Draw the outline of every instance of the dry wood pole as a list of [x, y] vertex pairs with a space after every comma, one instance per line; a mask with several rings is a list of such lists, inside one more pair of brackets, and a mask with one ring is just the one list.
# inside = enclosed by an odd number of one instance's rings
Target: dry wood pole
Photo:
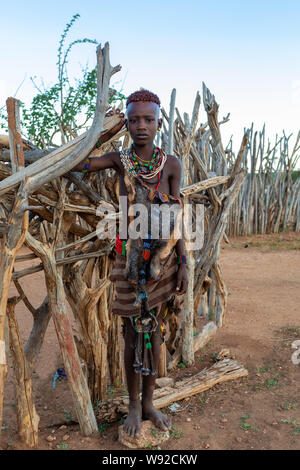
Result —
[[[189, 280], [187, 292], [185, 298], [182, 326], [182, 359], [187, 366], [193, 365], [194, 360], [193, 335], [194, 299], [194, 278], [195, 260], [193, 254], [194, 254], [190, 247], [189, 237], [189, 233], [191, 229], [192, 221], [185, 218], [184, 221], [184, 229], [185, 247], [187, 263], [187, 269]], [[189, 161], [191, 148], [195, 134], [198, 121], [198, 117], [200, 105], [200, 97], [199, 92], [197, 92], [192, 117], [191, 123], [188, 123], [187, 136], [185, 144], [184, 152], [182, 156], [183, 170], [183, 187], [187, 186], [191, 183], [190, 166]], [[187, 195], [184, 196], [184, 207], [186, 208], [189, 204], [189, 199]]]
[[[2, 426], [3, 401], [5, 380], [7, 372], [6, 356], [5, 349], [5, 331], [6, 313], [8, 298], [8, 291], [11, 280], [14, 262], [18, 249], [22, 246], [26, 233], [28, 225], [28, 212], [25, 212], [28, 199], [28, 187], [29, 181], [22, 181], [19, 188], [9, 217], [7, 221], [7, 227], [3, 237], [0, 264], [0, 270], [1, 274], [0, 283], [0, 431]], [[7, 99], [7, 105], [9, 128], [9, 135], [11, 154], [11, 166], [14, 172], [21, 171], [24, 166], [24, 159], [22, 143], [19, 126], [18, 107], [15, 99]]]
[[14, 296], [14, 298], [9, 299], [7, 309], [10, 340], [10, 347], [12, 355], [15, 374], [16, 378], [15, 382], [17, 410], [18, 432], [20, 440], [30, 447], [35, 447], [38, 443], [38, 429], [39, 417], [36, 411], [32, 395], [32, 383], [31, 374], [21, 341], [19, 329], [14, 310], [16, 303], [21, 299]]
[[[10, 271], [1, 287], [4, 300], [11, 278], [15, 283], [20, 297], [34, 317], [34, 326], [25, 348], [27, 363], [27, 376], [30, 377], [51, 313], [55, 325], [62, 356], [82, 433], [89, 434], [97, 428], [91, 402], [105, 402], [109, 385], [115, 389], [124, 385], [123, 359], [121, 352], [120, 318], [111, 316], [110, 306], [114, 296], [114, 287], [108, 279], [114, 263], [114, 240], [97, 238], [97, 225], [106, 218], [97, 211], [99, 203], [108, 203], [111, 211], [110, 218], [119, 224], [119, 191], [117, 174], [112, 170], [82, 175], [72, 172], [72, 167], [87, 156], [96, 156], [128, 146], [130, 142], [129, 134], [122, 129], [97, 150], [96, 144], [100, 136], [111, 130], [120, 121], [115, 116], [104, 116], [109, 107], [107, 102], [109, 79], [119, 68], [112, 68], [109, 63], [108, 44], [103, 49], [97, 48], [98, 78], [97, 104], [94, 121], [89, 131], [57, 149], [38, 150], [23, 140], [25, 150], [24, 157], [27, 166], [14, 173], [13, 165], [7, 157], [7, 145], [0, 153], [0, 220], [1, 262], [3, 266], [11, 252], [15, 249], [13, 258], [9, 258]], [[191, 204], [190, 227], [194, 235], [202, 231], [202, 244], [196, 248], [186, 243], [190, 281], [182, 319], [171, 318], [166, 348], [162, 349], [160, 375], [164, 375], [182, 359], [188, 364], [193, 364], [195, 352], [207, 342], [222, 324], [226, 307], [227, 291], [218, 262], [220, 243], [224, 237], [230, 210], [244, 181], [246, 170], [239, 168], [249, 149], [246, 131], [236, 159], [230, 153], [230, 162], [222, 144], [219, 127], [228, 121], [228, 116], [218, 122], [218, 106], [214, 97], [203, 84], [203, 102], [208, 121], [198, 126], [198, 115], [200, 107], [200, 94], [197, 92], [191, 120], [185, 112], [182, 118], [175, 104], [176, 89], [172, 91], [169, 116], [162, 109], [163, 119], [162, 146], [179, 157], [182, 163], [182, 192], [186, 202]], [[18, 279], [39, 271], [44, 271], [48, 296], [38, 310], [32, 307], [29, 295], [23, 291]], [[78, 336], [73, 336], [67, 311], [67, 301], [77, 323]], [[39, 260], [40, 264], [22, 270], [18, 269], [18, 260]], [[15, 255], [22, 239], [31, 252], [25, 257]], [[30, 211], [29, 233], [20, 229], [22, 217]], [[81, 361], [86, 365], [87, 381], [82, 373]], [[22, 209], [12, 208], [16, 201], [23, 205]], [[12, 249], [7, 250], [7, 242], [12, 239]], [[198, 331], [197, 324], [200, 318], [202, 326]], [[6, 313], [7, 298], [2, 307]], [[3, 351], [0, 356], [5, 365]], [[25, 195], [23, 180], [27, 185]], [[6, 368], [2, 367], [3, 378]], [[4, 380], [1, 391], [3, 397]]]

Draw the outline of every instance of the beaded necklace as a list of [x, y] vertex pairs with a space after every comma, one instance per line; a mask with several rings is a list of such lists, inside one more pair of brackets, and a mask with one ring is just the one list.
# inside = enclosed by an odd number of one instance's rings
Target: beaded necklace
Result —
[[144, 160], [136, 154], [136, 152], [134, 146], [132, 145], [130, 151], [131, 149], [131, 153], [130, 157], [135, 169], [139, 174], [144, 175], [148, 175], [157, 169], [157, 168], [160, 164], [162, 160], [162, 152], [160, 148], [154, 146], [153, 149], [153, 153], [152, 157], [150, 161], [146, 160]]
[[153, 152], [152, 158], [150, 161], [142, 160], [136, 153], [132, 144], [130, 149], [123, 150], [120, 155], [122, 161], [124, 165], [128, 172], [135, 176], [141, 176], [145, 179], [149, 179], [155, 176], [160, 173], [164, 166], [165, 162], [167, 158], [166, 154], [158, 147], [154, 147]]

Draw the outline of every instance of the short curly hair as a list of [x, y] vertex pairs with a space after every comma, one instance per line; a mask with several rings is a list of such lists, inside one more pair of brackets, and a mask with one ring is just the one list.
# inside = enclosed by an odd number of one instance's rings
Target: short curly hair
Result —
[[160, 107], [160, 100], [158, 96], [150, 91], [145, 89], [141, 89], [141, 90], [136, 91], [129, 95], [126, 102], [126, 106], [127, 108], [129, 104], [133, 102], [139, 102], [141, 101], [152, 102], [156, 104]]

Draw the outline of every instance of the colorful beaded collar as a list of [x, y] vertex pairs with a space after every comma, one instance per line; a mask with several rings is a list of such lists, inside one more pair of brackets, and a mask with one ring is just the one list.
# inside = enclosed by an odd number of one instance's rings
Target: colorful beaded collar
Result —
[[167, 158], [166, 154], [158, 147], [154, 147], [153, 152], [152, 158], [150, 161], [146, 161], [137, 156], [133, 146], [129, 149], [125, 149], [120, 152], [120, 157], [123, 164], [128, 173], [136, 177], [141, 176], [145, 179], [149, 179], [154, 177], [161, 172], [163, 168]]

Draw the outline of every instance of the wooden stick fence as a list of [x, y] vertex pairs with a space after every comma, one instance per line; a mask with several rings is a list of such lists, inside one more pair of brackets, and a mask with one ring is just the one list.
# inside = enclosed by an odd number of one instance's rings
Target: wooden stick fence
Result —
[[[290, 152], [289, 145], [291, 137], [284, 134], [281, 138], [276, 137], [275, 144], [265, 146], [265, 125], [260, 133], [253, 132], [253, 123], [249, 133], [248, 150], [248, 158], [244, 153], [241, 164], [243, 168], [249, 168], [240, 192], [231, 209], [226, 234], [230, 236], [273, 233], [288, 229], [299, 231], [300, 225], [300, 172], [295, 170], [299, 160], [300, 140], [300, 130], [293, 147]], [[228, 158], [230, 162], [234, 161], [231, 149], [228, 149]]]
[[[92, 405], [100, 400], [106, 402], [108, 385], [121, 389], [124, 385], [120, 319], [111, 315], [110, 306], [114, 296], [114, 285], [108, 280], [114, 261], [114, 240], [97, 238], [97, 224], [104, 219], [96, 210], [100, 203], [109, 203], [118, 226], [119, 220], [118, 178], [112, 169], [80, 176], [70, 170], [87, 156], [97, 156], [129, 145], [131, 139], [123, 128], [97, 150], [96, 145], [99, 138], [111, 130], [120, 121], [116, 114], [107, 117], [109, 79], [120, 67], [111, 67], [109, 60], [109, 48], [107, 43], [103, 48], [97, 47], [98, 79], [97, 102], [94, 121], [89, 131], [57, 149], [37, 150], [17, 134], [17, 125], [11, 124], [10, 150], [4, 144], [0, 156], [0, 239], [1, 243], [0, 316], [0, 426], [1, 430], [4, 387], [7, 367], [6, 361], [5, 328], [7, 311], [12, 335], [11, 347], [15, 350], [14, 361], [17, 375], [22, 358], [26, 357], [26, 370], [23, 375], [27, 390], [31, 389], [32, 372], [51, 315], [55, 324], [59, 344], [81, 431], [85, 436], [97, 431], [97, 424]], [[161, 145], [179, 157], [183, 167], [181, 189], [186, 204], [190, 204], [190, 225], [195, 235], [202, 237], [202, 244], [194, 247], [185, 230], [185, 239], [190, 280], [182, 319], [170, 318], [170, 337], [163, 348], [160, 375], [164, 375], [182, 360], [188, 365], [193, 364], [195, 352], [205, 344], [223, 323], [227, 300], [227, 292], [219, 264], [219, 251], [235, 202], [239, 200], [239, 192], [245, 183], [246, 170], [243, 166], [250, 149], [251, 130], [246, 131], [236, 159], [232, 151], [228, 156], [221, 142], [220, 127], [228, 118], [218, 122], [218, 106], [213, 96], [203, 83], [203, 103], [207, 116], [207, 123], [198, 125], [198, 117], [201, 99], [197, 92], [191, 120], [186, 112], [183, 117], [175, 106], [176, 90], [172, 90], [169, 115], [162, 109], [164, 131], [161, 136]], [[34, 320], [33, 329], [24, 350], [13, 339], [17, 326], [13, 311], [14, 301], [8, 298], [8, 289], [11, 282], [15, 283], [21, 300], [32, 313]], [[44, 270], [47, 296], [38, 310], [34, 308], [17, 280], [39, 270]], [[20, 438], [30, 446], [36, 445], [38, 420], [31, 395], [28, 391], [27, 398], [31, 426], [22, 418], [18, 407]], [[25, 259], [40, 259], [40, 265], [18, 271], [18, 261], [25, 258], [16, 254], [23, 243], [31, 252]], [[79, 337], [73, 337], [67, 310], [68, 303], [78, 325]], [[294, 204], [286, 218], [294, 213], [296, 201], [289, 196]], [[22, 141], [24, 161], [16, 155], [16, 149], [22, 153]], [[288, 210], [283, 199], [283, 215]], [[199, 318], [202, 322], [202, 328], [197, 328]], [[86, 376], [80, 365], [85, 364]]]

